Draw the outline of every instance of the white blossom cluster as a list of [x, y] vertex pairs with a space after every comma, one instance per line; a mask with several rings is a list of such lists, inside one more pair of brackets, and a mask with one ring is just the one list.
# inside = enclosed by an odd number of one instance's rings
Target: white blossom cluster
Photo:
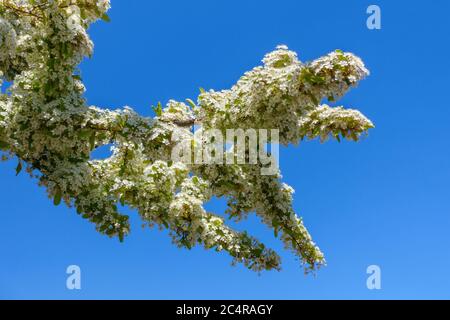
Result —
[[359, 111], [350, 109], [345, 109], [342, 107], [336, 107], [332, 108], [327, 105], [321, 105], [302, 118], [300, 123], [301, 131], [301, 138], [305, 137], [312, 139], [319, 137], [322, 142], [326, 141], [330, 136], [340, 141], [340, 135], [343, 138], [349, 138], [357, 141], [362, 133], [366, 133], [368, 129], [373, 128], [372, 122], [362, 115]]
[[[368, 74], [360, 59], [351, 54], [337, 51], [310, 63], [300, 63], [295, 53], [282, 45], [264, 58], [263, 65], [248, 72], [229, 90], [202, 92], [195, 103], [171, 101], [164, 107], [155, 107], [156, 117], [151, 119], [140, 116], [128, 107], [114, 111], [87, 105], [84, 96], [84, 87], [77, 67], [84, 57], [92, 55], [93, 45], [86, 31], [89, 25], [98, 19], [109, 20], [106, 13], [110, 6], [109, 0], [1, 0], [0, 8], [0, 79], [13, 83], [6, 93], [0, 94], [0, 150], [9, 157], [16, 156], [19, 160], [17, 174], [24, 168], [47, 189], [56, 206], [63, 201], [69, 206], [74, 206], [79, 214], [95, 224], [99, 232], [122, 239], [130, 232], [128, 217], [119, 212], [119, 205], [126, 205], [137, 210], [146, 224], [169, 230], [175, 244], [189, 249], [198, 243], [208, 249], [227, 252], [238, 262], [256, 271], [280, 268], [280, 257], [246, 232], [237, 232], [226, 225], [223, 217], [205, 210], [203, 205], [214, 196], [227, 198], [229, 207], [226, 213], [230, 218], [241, 220], [254, 211], [300, 259], [307, 271], [314, 270], [325, 263], [323, 255], [292, 208], [292, 188], [281, 182], [281, 175], [261, 176], [261, 164], [189, 164], [173, 161], [171, 156], [176, 141], [194, 138], [192, 127], [196, 124], [206, 129], [218, 129], [224, 132], [228, 129], [279, 129], [282, 144], [296, 143], [304, 138], [329, 137], [358, 139], [360, 135], [373, 127], [372, 123], [357, 111], [319, 105], [323, 99], [333, 100], [343, 95]], [[91, 151], [105, 144], [113, 144], [111, 157], [103, 160], [91, 160]]]
[[[199, 107], [196, 111], [198, 117], [202, 120], [202, 124], [210, 128], [234, 128], [238, 126], [244, 128], [276, 128], [280, 130], [280, 142], [284, 144], [296, 143], [305, 136], [305, 130], [303, 126], [309, 113], [317, 109], [323, 99], [333, 100], [342, 96], [369, 73], [359, 58], [350, 53], [344, 53], [339, 50], [309, 63], [303, 64], [297, 58], [296, 54], [283, 45], [277, 47], [276, 51], [269, 53], [263, 60], [264, 66], [255, 68], [243, 76], [232, 89], [218, 92], [212, 91], [201, 94], [199, 98]], [[354, 119], [347, 117], [348, 121], [363, 121], [360, 132], [354, 132], [358, 135], [373, 126], [362, 115]]]

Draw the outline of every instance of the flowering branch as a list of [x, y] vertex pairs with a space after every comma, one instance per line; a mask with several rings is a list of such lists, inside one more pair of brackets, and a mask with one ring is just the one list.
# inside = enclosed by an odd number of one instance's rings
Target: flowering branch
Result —
[[[286, 145], [308, 139], [350, 139], [356, 141], [374, 125], [358, 111], [319, 104], [324, 100], [335, 101], [369, 74], [359, 57], [338, 50], [309, 63], [300, 62], [295, 53], [283, 45], [265, 56], [262, 65], [248, 72], [229, 90], [201, 92], [196, 103], [187, 99], [187, 104], [171, 100], [164, 109], [159, 105], [154, 119], [142, 117], [128, 107], [114, 111], [87, 106], [84, 96], [84, 85], [75, 70], [84, 57], [92, 55], [93, 45], [86, 31], [89, 24], [99, 19], [108, 20], [109, 0], [1, 0], [0, 5], [0, 77], [12, 81], [9, 94], [0, 93], [0, 150], [8, 157], [16, 156], [21, 160], [16, 173], [21, 171], [23, 162], [28, 172], [37, 178], [55, 204], [65, 203], [76, 208], [79, 215], [95, 224], [99, 232], [122, 239], [130, 232], [129, 217], [119, 213], [118, 204], [135, 208], [148, 225], [168, 229], [175, 244], [189, 249], [198, 243], [208, 249], [225, 250], [238, 262], [255, 271], [280, 269], [280, 258], [275, 252], [244, 232], [240, 233], [226, 226], [224, 219], [205, 210], [203, 205], [214, 196], [228, 198], [228, 217], [239, 220], [254, 211], [299, 259], [307, 271], [315, 270], [325, 263], [323, 254], [313, 241], [302, 221], [295, 213], [292, 206], [293, 189], [282, 182], [280, 172], [272, 176], [261, 175], [262, 164], [193, 164], [173, 161], [174, 137], [193, 140], [192, 126], [199, 125], [204, 129], [214, 129], [224, 133], [229, 129], [279, 129], [280, 143]], [[103, 160], [91, 160], [91, 152], [100, 146], [113, 143], [112, 156]]]

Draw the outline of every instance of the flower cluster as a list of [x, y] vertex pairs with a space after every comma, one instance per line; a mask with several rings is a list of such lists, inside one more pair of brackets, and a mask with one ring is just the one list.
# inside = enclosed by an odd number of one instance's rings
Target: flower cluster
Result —
[[[206, 127], [223, 129], [230, 128], [276, 128], [280, 130], [280, 142], [284, 144], [297, 143], [303, 136], [303, 123], [312, 111], [316, 110], [323, 99], [333, 100], [342, 96], [369, 73], [359, 58], [350, 53], [344, 53], [339, 50], [309, 63], [301, 63], [294, 52], [288, 50], [286, 46], [278, 46], [276, 50], [268, 54], [263, 60], [264, 66], [255, 68], [243, 76], [232, 89], [218, 92], [213, 91], [202, 93], [199, 98], [199, 108], [195, 111]], [[361, 116], [360, 121], [367, 121]]]
[[319, 137], [322, 142], [326, 141], [330, 136], [340, 141], [340, 135], [343, 138], [349, 138], [355, 141], [359, 140], [361, 134], [366, 133], [369, 129], [374, 127], [373, 123], [361, 114], [358, 110], [346, 109], [342, 107], [336, 107], [332, 108], [327, 105], [322, 105], [307, 114], [307, 115], [300, 120], [300, 135], [301, 139], [305, 138], [312, 139]]
[[[205, 210], [204, 205], [214, 196], [227, 198], [229, 207], [225, 214], [239, 221], [253, 211], [262, 219], [310, 271], [325, 263], [324, 256], [312, 240], [302, 221], [295, 213], [292, 206], [293, 189], [282, 182], [280, 173], [270, 176], [260, 175], [264, 163], [242, 164], [187, 164], [171, 159], [176, 141], [194, 139], [193, 127], [195, 123], [203, 128], [221, 130], [225, 136], [227, 129], [279, 129], [281, 144], [295, 143], [304, 138], [329, 137], [358, 139], [361, 134], [373, 127], [372, 123], [357, 111], [319, 105], [322, 99], [333, 100], [343, 95], [368, 73], [360, 59], [351, 54], [337, 51], [309, 63], [300, 62], [295, 53], [282, 46], [265, 56], [262, 65], [246, 73], [230, 90], [201, 92], [197, 101], [177, 102], [172, 100], [164, 107], [159, 104], [155, 107], [156, 117], [152, 119], [140, 116], [128, 107], [118, 110], [109, 110], [87, 105], [84, 96], [84, 86], [77, 67], [83, 58], [92, 54], [93, 44], [86, 31], [89, 25], [98, 19], [109, 20], [106, 12], [110, 8], [109, 0], [1, 0], [0, 5], [0, 80], [12, 81], [8, 93], [0, 93], [0, 150], [5, 155], [19, 158], [18, 174], [23, 167], [45, 187], [56, 206], [62, 202], [76, 208], [78, 214], [94, 223], [99, 232], [122, 239], [130, 232], [129, 218], [119, 212], [119, 205], [126, 205], [137, 210], [147, 225], [168, 229], [175, 244], [189, 249], [197, 244], [219, 251], [226, 251], [238, 262], [255, 271], [280, 269], [279, 255], [245, 232], [238, 232], [227, 226], [223, 217]], [[112, 143], [112, 156], [103, 160], [91, 160], [92, 150]]]

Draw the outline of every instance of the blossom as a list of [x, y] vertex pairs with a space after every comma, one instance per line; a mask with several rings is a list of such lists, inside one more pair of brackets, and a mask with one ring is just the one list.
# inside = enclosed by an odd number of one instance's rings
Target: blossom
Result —
[[[262, 164], [188, 164], [173, 160], [174, 141], [194, 139], [193, 124], [199, 125], [204, 129], [220, 130], [225, 137], [227, 129], [280, 129], [280, 142], [286, 145], [306, 139], [320, 138], [323, 142], [329, 137], [357, 140], [374, 125], [358, 111], [320, 104], [323, 99], [334, 100], [342, 96], [369, 73], [360, 59], [353, 54], [336, 51], [309, 63], [300, 62], [296, 53], [281, 45], [263, 58], [263, 64], [244, 74], [234, 86], [227, 90], [201, 92], [196, 103], [190, 100], [186, 103], [170, 100], [165, 107], [156, 107], [157, 116], [153, 119], [140, 116], [130, 107], [112, 110], [87, 105], [84, 95], [84, 86], [76, 70], [83, 58], [92, 54], [93, 44], [86, 30], [90, 24], [99, 19], [108, 20], [106, 13], [110, 6], [109, 0], [72, 0], [69, 7], [66, 0], [45, 1], [8, 0], [0, 3], [0, 79], [13, 82], [8, 93], [0, 93], [0, 150], [8, 156], [17, 156], [57, 205], [62, 202], [76, 208], [78, 214], [95, 224], [98, 231], [121, 240], [130, 232], [129, 217], [120, 213], [120, 204], [136, 209], [148, 225], [168, 229], [175, 245], [188, 248], [199, 244], [208, 249], [228, 252], [233, 258], [233, 263], [241, 263], [255, 271], [279, 269], [281, 262], [277, 253], [246, 233], [236, 231], [227, 226], [224, 218], [205, 209], [204, 205], [214, 196], [228, 198], [227, 216], [238, 221], [254, 211], [300, 260], [308, 271], [316, 269], [325, 263], [324, 256], [293, 209], [292, 203], [294, 190], [282, 182], [280, 171], [271, 176], [261, 175]], [[91, 151], [111, 143], [112, 156], [103, 160], [91, 160]]]

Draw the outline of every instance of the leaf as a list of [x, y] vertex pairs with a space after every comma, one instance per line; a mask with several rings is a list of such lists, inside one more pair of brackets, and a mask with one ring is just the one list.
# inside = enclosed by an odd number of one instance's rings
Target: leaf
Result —
[[62, 197], [62, 193], [60, 189], [58, 188], [54, 197], [54, 201], [53, 202], [55, 206], [58, 206], [61, 202]]
[[162, 106], [160, 102], [159, 101], [156, 107], [154, 106], [152, 106], [153, 111], [155, 112], [158, 117], [160, 117], [162, 114]]
[[47, 65], [49, 69], [53, 70], [55, 65], [55, 60], [51, 58], [47, 61]]
[[94, 131], [90, 137], [89, 142], [91, 150], [95, 149], [96, 145], [96, 134]]
[[16, 176], [18, 176], [20, 172], [21, 172], [23, 167], [22, 165], [22, 161], [20, 159], [16, 168]]
[[6, 150], [9, 146], [9, 144], [5, 142], [0, 140], [0, 150]]
[[84, 8], [80, 8], [80, 16], [84, 21], [87, 17], [86, 10]]
[[201, 94], [205, 93], [206, 92], [204, 88], [200, 87], [199, 89]]
[[260, 257], [263, 252], [265, 248], [264, 249], [264, 245], [261, 244], [257, 249], [256, 247], [253, 253], [257, 256], [255, 257]]
[[20, 124], [20, 128], [21, 130], [25, 130], [29, 128], [29, 123], [28, 121]]
[[78, 137], [82, 139], [86, 139], [90, 137], [92, 131], [88, 129], [82, 129], [84, 130], [80, 130], [77, 135], [78, 135]]
[[188, 103], [192, 108], [196, 108], [196, 104], [192, 101], [194, 100], [189, 99], [186, 99], [186, 100]]
[[274, 229], [274, 235], [277, 239], [278, 235], [279, 223], [279, 220], [276, 218], [275, 217], [272, 221], [272, 225]]
[[110, 22], [111, 20], [109, 16], [105, 13], [101, 16], [101, 20], [105, 21], [106, 22]]
[[308, 93], [308, 95], [312, 101], [315, 105], [318, 105], [320, 101], [311, 93]]

